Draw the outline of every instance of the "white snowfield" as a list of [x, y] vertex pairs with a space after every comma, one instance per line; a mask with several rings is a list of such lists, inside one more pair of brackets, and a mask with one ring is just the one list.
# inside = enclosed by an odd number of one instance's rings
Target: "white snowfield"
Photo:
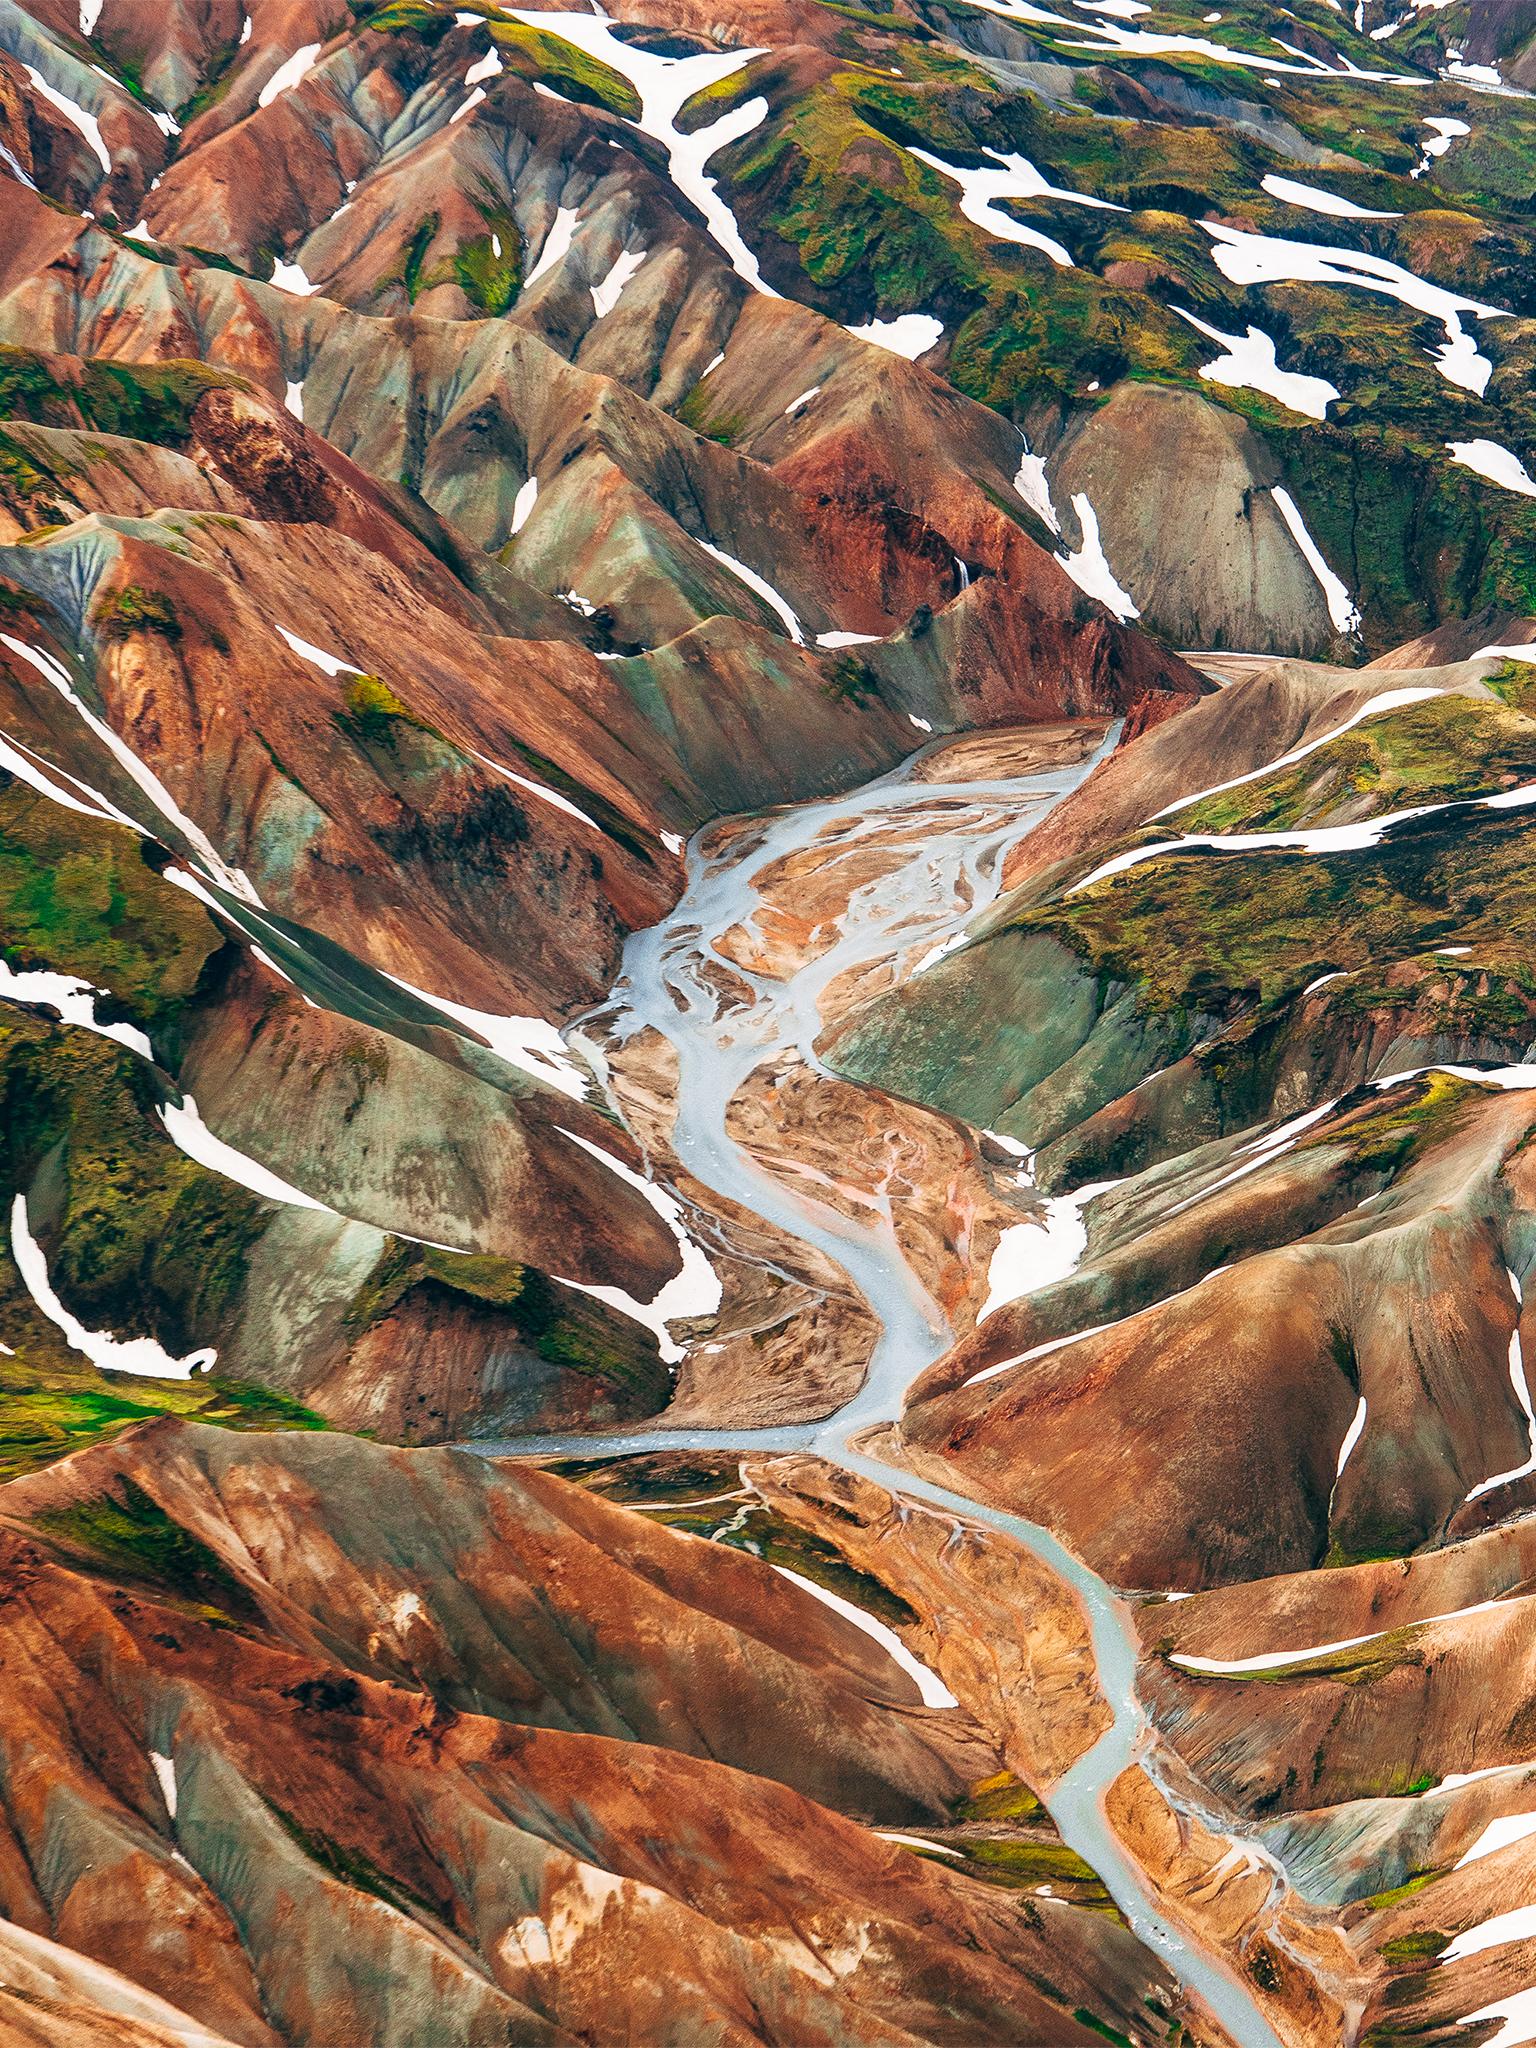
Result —
[[719, 1308], [723, 1294], [722, 1282], [705, 1253], [686, 1229], [679, 1200], [590, 1140], [559, 1125], [560, 1134], [637, 1192], [666, 1224], [679, 1250], [682, 1269], [646, 1304], [616, 1285], [586, 1283], [558, 1276], [562, 1284], [602, 1301], [654, 1333], [664, 1362], [676, 1364], [684, 1355], [684, 1347], [675, 1342], [667, 1325], [673, 1320], [713, 1315]]
[[[1189, 850], [1254, 851], [1287, 848], [1314, 854], [1329, 854], [1374, 848], [1388, 830], [1409, 820], [1448, 810], [1524, 808], [1536, 804], [1536, 783], [1484, 797], [1415, 806], [1350, 825], [1284, 832], [1189, 835], [1179, 839], [1131, 849], [1108, 860], [1066, 893], [1075, 893], [1147, 860]], [[1478, 1077], [1488, 1081], [1497, 1073], [1536, 1073], [1536, 1066], [1477, 1071]], [[1396, 1073], [1387, 1079], [1394, 1082], [1407, 1077]], [[1454, 1073], [1463, 1070], [1446, 1066], [1441, 1070]]]
[[1082, 1214], [1090, 1202], [1119, 1184], [1116, 1180], [1088, 1184], [1070, 1193], [1045, 1200], [1043, 1220], [1012, 1225], [1002, 1232], [988, 1265], [988, 1294], [976, 1320], [978, 1327], [997, 1311], [1069, 1276], [1076, 1268], [1087, 1246], [1087, 1227]]
[[[955, 1709], [960, 1703], [939, 1677], [912, 1653], [894, 1630], [851, 1602], [785, 1566], [774, 1565], [776, 1571], [846, 1620], [877, 1643], [916, 1685], [924, 1706], [940, 1709]], [[923, 1842], [925, 1848], [934, 1846]]]
[[1454, 1867], [1458, 1869], [1536, 1833], [1536, 1812], [1499, 1816], [1488, 1824], [1473, 1844], [1458, 1860]]
[[154, 1056], [150, 1040], [139, 1028], [125, 1022], [101, 1022], [95, 1015], [95, 1000], [107, 993], [76, 977], [45, 970], [16, 970], [0, 958], [0, 999], [23, 1003], [48, 1005], [57, 1011], [63, 1021], [120, 1044], [153, 1063]]
[[1274, 338], [1250, 323], [1244, 337], [1224, 333], [1181, 306], [1173, 306], [1172, 310], [1209, 339], [1224, 345], [1225, 353], [1199, 370], [1202, 378], [1234, 388], [1253, 388], [1274, 397], [1294, 412], [1320, 420], [1326, 417], [1328, 405], [1339, 397], [1338, 389], [1326, 379], [1279, 369]]
[[1270, 173], [1261, 180], [1262, 189], [1283, 202], [1317, 213], [1338, 218], [1378, 220], [1402, 218], [1400, 211], [1371, 209], [1331, 192]]
[[178, 1149], [201, 1165], [268, 1201], [333, 1214], [337, 1213], [326, 1204], [309, 1195], [212, 1132], [203, 1121], [193, 1097], [185, 1094], [180, 1105], [162, 1104], [156, 1109], [159, 1119]]
[[990, 149], [985, 153], [995, 160], [997, 168], [957, 166], [923, 148], [913, 147], [909, 154], [961, 187], [961, 215], [994, 237], [1043, 251], [1060, 267], [1074, 267], [1074, 258], [1059, 241], [1002, 211], [997, 202], [1003, 199], [1050, 199], [1102, 210], [1125, 211], [1121, 205], [1052, 185], [1029, 160], [1018, 154], [1006, 155]]
[[874, 319], [860, 326], [847, 328], [851, 336], [910, 360], [915, 360], [932, 349], [943, 336], [943, 323], [933, 315], [910, 313], [889, 319]]
[[709, 233], [747, 284], [767, 296], [780, 296], [763, 280], [757, 258], [744, 242], [733, 213], [718, 194], [716, 182], [704, 173], [710, 157], [755, 129], [767, 115], [767, 101], [760, 97], [747, 100], [687, 135], [675, 126], [679, 111], [696, 93], [735, 74], [765, 52], [757, 48], [670, 58], [648, 52], [616, 36], [613, 21], [595, 5], [591, 12], [502, 9], [511, 18], [560, 37], [604, 63], [631, 82], [642, 104], [636, 127], [662, 144], [667, 152], [672, 183], [699, 209]]
[[796, 644], [805, 645], [805, 636], [797, 616], [786, 600], [764, 577], [734, 556], [708, 541], [699, 541], [699, 545], [763, 600], [782, 622], [791, 640]]
[[257, 101], [258, 107], [266, 107], [282, 94], [298, 85], [314, 66], [322, 47], [318, 41], [300, 47], [276, 69], [260, 90]]
[[1512, 451], [1488, 438], [1447, 443], [1454, 463], [1471, 469], [1488, 480], [1521, 495], [1536, 497], [1536, 484], [1523, 463]]
[[559, 205], [545, 235], [538, 258], [525, 277], [523, 288], [525, 294], [531, 286], [561, 263], [570, 248], [579, 215], [579, 209]]
[[123, 1341], [106, 1332], [90, 1331], [63, 1304], [50, 1282], [46, 1258], [31, 1232], [25, 1195], [17, 1192], [12, 1205], [10, 1227], [12, 1258], [38, 1310], [59, 1329], [69, 1347], [87, 1357], [99, 1370], [129, 1374], [141, 1378], [184, 1380], [214, 1364], [217, 1354], [213, 1348], [201, 1348], [180, 1359], [172, 1358], [154, 1338], [146, 1337]]
[[1030, 451], [1028, 444], [1021, 433], [1022, 447], [1019, 468], [1013, 480], [1015, 490], [1021, 498], [1054, 533], [1060, 534], [1060, 524], [1054, 506], [1046, 474], [1045, 458]]
[[589, 289], [597, 319], [603, 319], [616, 308], [627, 286], [643, 265], [648, 252], [623, 251], [616, 258], [602, 280]]
[[215, 879], [232, 894], [254, 904], [258, 900], [245, 874], [226, 865], [199, 826], [183, 812], [163, 783], [106, 721], [95, 714], [80, 698], [66, 669], [46, 652], [22, 642], [7, 633], [0, 633], [0, 642], [35, 668], [70, 706], [106, 748], [163, 819], [185, 840]]
[[294, 653], [333, 679], [342, 674], [360, 675], [364, 672], [358, 666], [311, 643], [278, 624], [275, 629]]
[[1458, 119], [1439, 117], [1425, 118], [1422, 124], [1433, 132], [1424, 143], [1421, 161], [1409, 172], [1413, 179], [1421, 178], [1432, 166], [1434, 160], [1445, 155], [1455, 139], [1468, 135], [1472, 132], [1468, 123]]
[[575, 1100], [584, 1100], [590, 1076], [570, 1055], [555, 1025], [540, 1017], [483, 1011], [414, 986], [397, 975], [384, 975], [387, 980], [482, 1038], [496, 1055], [520, 1071]]
[[1338, 633], [1349, 635], [1358, 632], [1361, 624], [1360, 614], [1345, 584], [1327, 562], [1306, 526], [1299, 508], [1287, 489], [1278, 485], [1271, 487], [1271, 495], [1299, 549], [1310, 567], [1323, 593], [1331, 622]]
[[1169, 1661], [1185, 1670], [1205, 1675], [1234, 1676], [1277, 1670], [1305, 1664], [1378, 1641], [1388, 1635], [1436, 1626], [1514, 1604], [1502, 1598], [1494, 1598], [1354, 1637], [1287, 1651], [1269, 1652], [1240, 1659], [1216, 1659], [1175, 1652], [1169, 1653]]
[[1132, 597], [1114, 576], [1102, 543], [1097, 515], [1087, 493], [1073, 493], [1071, 502], [1082, 532], [1082, 545], [1076, 550], [1059, 554], [1055, 558], [1078, 585], [1088, 594], [1098, 599], [1123, 623], [1141, 616]]
[[534, 510], [539, 492], [539, 481], [537, 476], [530, 476], [519, 488], [515, 498], [509, 533], [514, 535], [521, 531]]
[[1335, 1481], [1342, 1476], [1352, 1454], [1359, 1442], [1367, 1419], [1368, 1407], [1366, 1397], [1362, 1395], [1358, 1401], [1356, 1411], [1342, 1442], [1337, 1459]]
[[1447, 339], [1431, 358], [1449, 381], [1482, 397], [1492, 372], [1492, 363], [1479, 352], [1475, 338], [1461, 325], [1463, 313], [1481, 319], [1508, 317], [1506, 310], [1488, 305], [1422, 279], [1391, 261], [1368, 253], [1330, 245], [1291, 241], [1233, 228], [1218, 222], [1199, 223], [1214, 242], [1213, 259], [1225, 277], [1242, 287], [1281, 282], [1315, 282], [1379, 292], [1443, 323]]
[[29, 63], [22, 64], [33, 88], [40, 97], [56, 108], [87, 141], [107, 175], [112, 171], [111, 157], [103, 139], [98, 118], [86, 108], [51, 84], [36, 67]]
[[1432, 686], [1414, 686], [1385, 691], [1370, 700], [1344, 721], [1313, 740], [1305, 742], [1257, 768], [1189, 795], [1179, 797], [1152, 815], [1154, 819], [1172, 815], [1214, 795], [1261, 780], [1329, 745], [1367, 720], [1396, 709], [1445, 694], [1440, 688]]
[[[1072, 20], [1026, 0], [968, 0], [969, 4], [1012, 21], [1043, 24], [1093, 36], [1098, 40], [1068, 42], [1070, 49], [1113, 50], [1117, 55], [1155, 57], [1189, 55], [1217, 63], [1274, 73], [1316, 77], [1355, 77], [1384, 85], [1423, 86], [1420, 76], [1363, 70], [1342, 56], [1336, 68], [1277, 38], [1271, 39], [1295, 60], [1288, 62], [1261, 52], [1236, 48], [1206, 38], [1129, 27], [1108, 19]], [[1122, 7], [1097, 7], [1093, 11], [1100, 16], [1123, 13]], [[1221, 19], [1220, 12], [1205, 16], [1207, 23]]]
[[1517, 1315], [1516, 1325], [1511, 1334], [1508, 1353], [1508, 1367], [1512, 1389], [1525, 1421], [1529, 1454], [1520, 1465], [1508, 1471], [1492, 1475], [1475, 1486], [1466, 1496], [1467, 1501], [1473, 1500], [1499, 1486], [1525, 1477], [1536, 1470], [1536, 1410], [1533, 1406], [1526, 1373], [1518, 1317], [1523, 1298], [1521, 1284], [1513, 1271], [1506, 1270], [1515, 1303]]

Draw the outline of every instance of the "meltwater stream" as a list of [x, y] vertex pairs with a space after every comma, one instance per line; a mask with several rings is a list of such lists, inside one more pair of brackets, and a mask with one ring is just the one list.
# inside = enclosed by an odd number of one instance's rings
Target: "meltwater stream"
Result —
[[[793, 1052], [814, 1066], [820, 995], [840, 973], [914, 950], [941, 946], [997, 897], [1006, 853], [1114, 746], [1114, 729], [1081, 762], [1015, 779], [946, 783], [913, 781], [912, 763], [849, 794], [773, 813], [712, 856], [690, 846], [688, 889], [666, 922], [632, 936], [607, 1016], [621, 1039], [649, 1026], [669, 1040], [679, 1065], [673, 1149], [699, 1183], [822, 1252], [843, 1270], [879, 1320], [881, 1330], [859, 1392], [822, 1422], [786, 1427], [661, 1429], [610, 1435], [530, 1437], [465, 1445], [486, 1455], [595, 1456], [662, 1450], [807, 1451], [947, 1513], [982, 1521], [1022, 1545], [1073, 1588], [1088, 1615], [1099, 1683], [1114, 1718], [1109, 1729], [1054, 1787], [1045, 1802], [1065, 1842], [1097, 1870], [1133, 1930], [1206, 2005], [1239, 2048], [1279, 2048], [1278, 2038], [1239, 1979], [1192, 1945], [1162, 1914], [1103, 1816], [1102, 1794], [1139, 1752], [1146, 1726], [1135, 1692], [1136, 1633], [1129, 1609], [1113, 1590], [1047, 1530], [911, 1475], [851, 1448], [850, 1440], [873, 1425], [898, 1419], [908, 1385], [953, 1341], [945, 1319], [905, 1260], [887, 1215], [844, 1215], [772, 1175], [726, 1134], [727, 1105], [755, 1068]], [[719, 953], [718, 942], [762, 907], [752, 879], [773, 863], [815, 844], [843, 850], [893, 826], [914, 834], [903, 861], [853, 893], [834, 943], [787, 981], [754, 974]]]

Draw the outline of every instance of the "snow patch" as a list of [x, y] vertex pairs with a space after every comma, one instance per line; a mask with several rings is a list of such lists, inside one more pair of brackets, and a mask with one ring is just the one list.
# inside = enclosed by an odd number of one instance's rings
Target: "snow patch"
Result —
[[507, 767], [472, 748], [471, 754], [477, 761], [530, 794], [573, 817], [594, 831], [602, 830], [594, 819], [566, 796]]
[[1282, 282], [1323, 283], [1379, 292], [1443, 323], [1447, 340], [1431, 359], [1448, 379], [1480, 395], [1493, 368], [1461, 325], [1461, 313], [1483, 318], [1508, 317], [1503, 309], [1492, 307], [1431, 283], [1381, 257], [1332, 245], [1299, 242], [1249, 232], [1206, 220], [1201, 225], [1214, 242], [1213, 260], [1226, 278], [1243, 287]]
[[1283, 486], [1274, 486], [1271, 494], [1296, 544], [1306, 560], [1322, 590], [1332, 624], [1337, 632], [1348, 635], [1357, 633], [1361, 624], [1360, 614], [1344, 583], [1329, 566], [1307, 528], [1300, 511], [1290, 493]]
[[[1302, 743], [1281, 756], [1256, 768], [1188, 796], [1180, 797], [1153, 814], [1154, 819], [1171, 815], [1209, 797], [1265, 778], [1278, 770], [1291, 766], [1346, 734], [1366, 720], [1396, 709], [1445, 694], [1440, 688], [1433, 686], [1412, 686], [1382, 692], [1355, 711], [1348, 719], [1313, 740]], [[1322, 986], [1322, 981], [1334, 978], [1326, 975], [1308, 987]]]
[[107, 993], [76, 977], [45, 970], [14, 969], [0, 957], [0, 998], [20, 1003], [44, 1004], [56, 1009], [64, 1022], [118, 1043], [153, 1063], [154, 1055], [150, 1040], [139, 1028], [125, 1022], [100, 1022], [95, 1015], [95, 999]]
[[1279, 369], [1274, 338], [1250, 323], [1244, 336], [1232, 336], [1209, 324], [1183, 307], [1170, 308], [1210, 340], [1223, 344], [1227, 353], [1200, 368], [1200, 377], [1233, 388], [1251, 388], [1266, 393], [1296, 413], [1320, 420], [1325, 419], [1328, 405], [1339, 397], [1338, 389], [1326, 379]]
[[781, 620], [791, 640], [796, 644], [805, 645], [805, 637], [797, 617], [785, 599], [757, 572], [709, 541], [700, 541], [699, 545], [760, 597]]
[[1044, 1202], [1044, 1220], [1023, 1222], [1003, 1230], [989, 1262], [986, 1299], [977, 1318], [978, 1328], [997, 1311], [1069, 1276], [1076, 1268], [1087, 1246], [1087, 1227], [1082, 1214], [1092, 1200], [1120, 1183], [1104, 1180]]
[[1521, 495], [1536, 497], [1536, 484], [1521, 461], [1512, 451], [1489, 439], [1479, 438], [1447, 444], [1454, 462], [1471, 469], [1484, 478]]
[[291, 295], [303, 297], [311, 295], [318, 290], [318, 286], [310, 281], [300, 264], [278, 261], [274, 265], [269, 281], [272, 286]]
[[524, 291], [559, 264], [570, 248], [575, 227], [579, 218], [579, 209], [558, 205], [554, 219], [545, 237], [538, 259], [524, 281]]
[[920, 147], [909, 151], [918, 160], [961, 187], [961, 215], [996, 238], [1040, 250], [1060, 267], [1075, 267], [1072, 255], [1059, 241], [1003, 212], [998, 202], [1004, 199], [1047, 199], [1106, 210], [1125, 211], [1110, 202], [1052, 185], [1029, 160], [1018, 154], [1006, 155], [990, 149], [985, 152], [999, 168], [956, 166]]
[[319, 41], [299, 47], [272, 75], [258, 93], [257, 106], [264, 109], [282, 94], [299, 84], [313, 67], [322, 46]]
[[541, 1017], [486, 1012], [416, 987], [397, 976], [385, 975], [394, 984], [482, 1038], [492, 1051], [509, 1065], [578, 1102], [586, 1097], [588, 1073], [569, 1054], [556, 1027]]
[[1082, 530], [1082, 545], [1075, 551], [1054, 557], [1081, 589], [1101, 601], [1122, 623], [1140, 616], [1139, 608], [1114, 576], [1103, 547], [1096, 513], [1086, 493], [1078, 492], [1073, 495], [1071, 503]]
[[591, 287], [591, 295], [597, 319], [602, 319], [615, 309], [625, 289], [644, 262], [648, 252], [642, 250], [638, 252], [624, 251], [620, 253], [601, 282]]
[[911, 313], [888, 320], [874, 319], [861, 326], [848, 328], [849, 335], [910, 360], [915, 360], [937, 344], [944, 332], [942, 321], [931, 315]]
[[1324, 215], [1340, 218], [1379, 220], [1401, 218], [1400, 211], [1369, 209], [1339, 195], [1270, 173], [1261, 180], [1262, 189], [1282, 202]]
[[200, 1349], [181, 1359], [173, 1359], [155, 1339], [146, 1337], [122, 1341], [106, 1332], [90, 1331], [65, 1308], [50, 1283], [45, 1256], [30, 1231], [25, 1195], [17, 1192], [12, 1205], [10, 1227], [13, 1262], [39, 1311], [59, 1329], [69, 1347], [87, 1357], [99, 1370], [149, 1378], [185, 1380], [215, 1364], [217, 1353], [212, 1347]]
[[562, 1283], [608, 1304], [650, 1329], [657, 1338], [663, 1362], [676, 1363], [686, 1354], [666, 1327], [672, 1320], [712, 1315], [718, 1310], [723, 1295], [722, 1283], [705, 1253], [684, 1227], [682, 1207], [676, 1198], [593, 1142], [561, 1125], [561, 1134], [634, 1189], [662, 1219], [673, 1236], [682, 1261], [681, 1269], [649, 1303], [640, 1303], [623, 1288], [562, 1279]]
[[323, 671], [331, 680], [342, 674], [359, 675], [364, 672], [355, 665], [331, 654], [302, 639], [283, 626], [277, 625], [276, 630], [295, 654]]
[[1367, 1416], [1367, 1402], [1365, 1396], [1360, 1395], [1355, 1413], [1341, 1445], [1336, 1466], [1336, 1479], [1342, 1476], [1351, 1455], [1359, 1442]]
[[757, 259], [742, 238], [733, 213], [717, 192], [716, 181], [705, 174], [705, 166], [716, 153], [753, 131], [767, 116], [767, 101], [759, 96], [738, 104], [690, 134], [680, 133], [675, 122], [685, 103], [704, 88], [723, 82], [765, 52], [759, 48], [702, 53], [680, 58], [662, 56], [625, 41], [614, 33], [614, 24], [593, 0], [593, 12], [505, 10], [511, 18], [565, 39], [626, 77], [638, 93], [642, 109], [635, 127], [660, 142], [667, 151], [672, 182], [699, 211], [709, 233], [747, 284], [768, 297], [780, 296], [762, 279]]
[[881, 1646], [917, 1687], [924, 1705], [933, 1708], [948, 1709], [957, 1708], [960, 1703], [935, 1672], [914, 1656], [897, 1633], [856, 1605], [787, 1567], [774, 1565], [776, 1571], [856, 1627]]
[[536, 476], [530, 476], [520, 487], [515, 497], [510, 528], [510, 534], [515, 535], [523, 529], [535, 506], [539, 490], [539, 484]]
[[[1438, 1965], [1453, 1962], [1497, 1946], [1536, 1936], [1536, 1903], [1511, 1909], [1465, 1929], [1436, 1958]], [[1486, 2014], [1496, 2009], [1486, 2006], [1481, 2011]], [[1524, 2034], [1516, 2034], [1513, 2039], [1526, 2039]], [[1536, 2010], [1536, 1999], [1532, 1999], [1532, 2007]]]
[[150, 1751], [149, 1756], [157, 1778], [168, 1815], [174, 1821], [177, 1811], [178, 1792], [175, 1766], [172, 1758], [160, 1752]]
[[252, 903], [259, 901], [249, 881], [240, 871], [227, 867], [202, 830], [183, 812], [161, 780], [132, 750], [108, 723], [91, 711], [77, 694], [67, 671], [55, 659], [7, 634], [0, 633], [0, 641], [41, 673], [98, 738], [165, 821], [173, 825], [201, 859], [212, 876], [232, 894]]
[[1449, 150], [1453, 140], [1472, 133], [1470, 125], [1462, 120], [1438, 117], [1424, 119], [1423, 125], [1433, 132], [1423, 145], [1423, 155], [1419, 164], [1411, 170], [1410, 176], [1415, 179], [1422, 177], [1431, 167], [1434, 160], [1444, 156]]
[[1453, 1867], [1458, 1869], [1536, 1833], [1536, 1813], [1528, 1813], [1500, 1816], [1491, 1821]]
[[111, 156], [104, 142], [97, 117], [51, 84], [34, 65], [24, 63], [23, 67], [35, 91], [46, 101], [57, 109], [76, 129], [92, 148], [105, 173], [110, 174], [112, 169]]
[[1214, 1659], [1179, 1653], [1170, 1653], [1168, 1661], [1185, 1670], [1212, 1675], [1242, 1675], [1253, 1672], [1268, 1672], [1318, 1660], [1349, 1649], [1363, 1646], [1406, 1628], [1425, 1628], [1487, 1612], [1510, 1603], [1496, 1598], [1357, 1636], [1291, 1651], [1269, 1653], [1233, 1660]]
[[156, 1114], [176, 1147], [203, 1167], [269, 1201], [331, 1214], [337, 1213], [326, 1204], [314, 1198], [214, 1134], [203, 1121], [192, 1095], [184, 1095], [181, 1105], [160, 1104]]

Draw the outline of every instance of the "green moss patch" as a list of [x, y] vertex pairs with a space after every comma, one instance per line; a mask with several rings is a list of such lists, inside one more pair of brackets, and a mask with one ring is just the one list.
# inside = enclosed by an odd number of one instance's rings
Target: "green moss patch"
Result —
[[505, 69], [527, 79], [547, 83], [562, 95], [630, 120], [637, 119], [641, 110], [639, 97], [631, 83], [616, 70], [550, 31], [520, 23], [497, 21], [490, 28], [492, 39], [502, 56]]
[[252, 1611], [246, 1591], [211, 1550], [167, 1514], [131, 1477], [119, 1474], [111, 1493], [35, 1514], [31, 1525], [64, 1547], [137, 1582], [145, 1583], [216, 1618], [248, 1617]]
[[139, 634], [154, 635], [173, 642], [180, 638], [181, 626], [171, 599], [162, 592], [150, 591], [137, 584], [128, 584], [101, 597], [91, 611], [91, 624], [102, 639], [110, 644], [120, 644]]
[[211, 389], [251, 389], [245, 379], [190, 359], [137, 364], [97, 359], [81, 363], [15, 347], [0, 347], [0, 416], [56, 427], [78, 426], [178, 449], [191, 439], [191, 417], [200, 399]]
[[670, 1391], [670, 1378], [650, 1333], [534, 1268], [489, 1255], [458, 1255], [394, 1239], [345, 1312], [348, 1325], [360, 1331], [386, 1320], [415, 1288], [437, 1288], [461, 1302], [504, 1317], [510, 1331], [537, 1356], [551, 1364], [611, 1383], [650, 1407], [660, 1407]]

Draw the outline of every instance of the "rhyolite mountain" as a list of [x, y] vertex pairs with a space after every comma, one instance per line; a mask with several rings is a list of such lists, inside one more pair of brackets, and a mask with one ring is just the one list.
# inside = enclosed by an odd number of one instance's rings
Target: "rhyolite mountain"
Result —
[[1536, 1260], [1536, 405], [1536, 6], [1529, 0], [1180, 0], [631, 0], [605, 11], [392, 0], [0, 0], [0, 2041], [7, 2048], [1091, 2048], [1510, 2048], [1536, 2037], [1536, 1416], [1526, 1372]]

